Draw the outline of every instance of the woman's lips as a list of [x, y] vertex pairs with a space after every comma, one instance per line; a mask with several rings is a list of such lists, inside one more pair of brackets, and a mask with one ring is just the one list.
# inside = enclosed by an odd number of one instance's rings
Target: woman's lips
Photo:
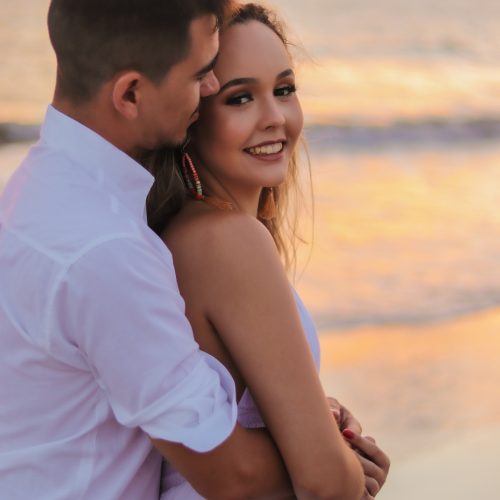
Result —
[[244, 149], [245, 152], [255, 158], [266, 161], [274, 161], [281, 158], [285, 149], [286, 143], [285, 141], [275, 141], [273, 142], [261, 143], [259, 145]]

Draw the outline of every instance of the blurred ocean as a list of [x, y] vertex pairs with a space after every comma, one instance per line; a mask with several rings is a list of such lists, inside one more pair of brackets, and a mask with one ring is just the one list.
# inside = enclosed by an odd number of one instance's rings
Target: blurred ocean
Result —
[[[355, 0], [310, 0], [305, 8], [302, 0], [273, 0], [268, 3], [277, 7], [290, 28], [292, 41], [304, 48], [298, 51], [301, 92], [309, 123], [341, 124], [345, 126], [397, 124], [403, 122], [441, 124], [451, 121], [469, 121], [480, 126], [498, 120], [500, 115], [500, 31], [496, 28], [500, 14], [500, 3], [495, 0], [442, 0], [438, 2], [431, 0], [378, 0], [374, 2]], [[49, 0], [1, 0], [0, 7], [0, 123], [11, 122], [36, 123], [41, 120], [46, 103], [51, 96], [55, 64], [46, 32], [45, 19]]]
[[[308, 0], [275, 0], [267, 2], [277, 7], [290, 28], [298, 62], [299, 90], [306, 116], [316, 196], [316, 227], [312, 257], [297, 284], [322, 329], [328, 330], [365, 325], [430, 322], [500, 305], [500, 270], [495, 261], [500, 253], [500, 218], [497, 207], [500, 196], [500, 74], [500, 2], [496, 0], [377, 0]], [[34, 140], [52, 91], [55, 64], [44, 23], [49, 0], [1, 0], [0, 11], [0, 188], [27, 149], [26, 141]]]

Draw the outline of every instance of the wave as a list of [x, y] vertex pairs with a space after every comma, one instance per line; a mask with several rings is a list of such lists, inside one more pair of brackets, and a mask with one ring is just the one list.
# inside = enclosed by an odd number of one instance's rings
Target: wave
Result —
[[19, 142], [32, 142], [38, 140], [40, 129], [40, 125], [32, 124], [1, 123], [0, 124], [0, 146], [2, 145]]
[[320, 332], [331, 331], [348, 331], [365, 327], [406, 326], [427, 326], [457, 319], [481, 313], [485, 311], [500, 309], [500, 296], [498, 295], [487, 299], [479, 300], [466, 306], [464, 305], [450, 304], [441, 310], [433, 310], [429, 309], [418, 313], [414, 313], [402, 311], [397, 311], [390, 313], [378, 312], [374, 309], [370, 312], [360, 312], [353, 314], [317, 313], [313, 315], [316, 326]]
[[395, 121], [381, 126], [369, 124], [348, 123], [333, 125], [310, 125], [306, 127], [305, 135], [309, 143], [315, 150], [325, 148], [337, 147], [349, 149], [373, 149], [395, 145], [412, 146], [445, 145], [470, 144], [482, 142], [497, 141], [500, 137], [500, 117], [479, 117], [466, 119], [449, 119], [443, 118], [414, 121]]
[[[461, 143], [468, 144], [476, 142], [495, 141], [500, 139], [500, 117], [479, 117], [462, 120], [441, 118], [414, 121], [396, 121], [383, 125], [376, 125], [361, 123], [323, 124], [319, 125], [311, 124], [306, 126], [305, 134], [310, 145], [316, 149], [329, 148], [333, 146], [350, 149], [370, 149], [398, 144], [407, 146], [416, 145], [445, 145]], [[18, 142], [32, 142], [38, 140], [40, 128], [39, 124], [0, 123], [0, 146]]]

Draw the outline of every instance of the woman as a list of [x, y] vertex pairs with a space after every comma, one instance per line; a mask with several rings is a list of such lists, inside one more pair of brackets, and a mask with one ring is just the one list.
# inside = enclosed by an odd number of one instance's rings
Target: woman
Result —
[[[268, 427], [294, 484], [302, 474], [335, 474], [335, 463], [349, 463], [353, 469], [359, 467], [333, 420], [317, 374], [319, 363], [319, 347], [313, 324], [298, 296], [289, 284], [280, 256], [289, 265], [291, 254], [287, 245], [287, 230], [293, 244], [295, 226], [287, 219], [286, 200], [296, 183], [296, 146], [303, 127], [302, 113], [296, 94], [294, 74], [282, 29], [267, 10], [251, 3], [238, 7], [220, 34], [220, 55], [214, 71], [221, 85], [219, 93], [201, 102], [199, 119], [192, 128], [190, 142], [185, 151], [173, 156], [178, 168], [168, 168], [169, 153], [158, 153], [149, 164], [157, 179], [147, 203], [150, 226], [161, 236], [172, 252], [180, 289], [186, 303], [186, 312], [201, 349], [218, 358], [232, 374], [237, 388], [239, 422], [246, 427]], [[365, 498], [372, 498], [381, 487], [388, 469], [388, 459], [371, 441], [347, 433], [346, 437], [358, 443], [366, 480]], [[200, 498], [181, 476], [167, 466], [164, 478], [165, 498]], [[374, 450], [379, 453], [380, 461], [367, 457]]]

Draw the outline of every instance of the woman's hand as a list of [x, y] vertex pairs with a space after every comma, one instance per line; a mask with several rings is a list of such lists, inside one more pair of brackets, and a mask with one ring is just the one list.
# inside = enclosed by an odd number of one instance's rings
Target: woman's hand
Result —
[[356, 434], [361, 435], [362, 431], [362, 427], [360, 423], [347, 408], [342, 405], [338, 400], [332, 397], [327, 397], [328, 402], [331, 412], [335, 419], [340, 430], [348, 429], [352, 430]]
[[375, 440], [371, 437], [361, 435], [362, 431], [362, 427], [360, 423], [347, 408], [346, 408], [336, 399], [332, 397], [327, 397], [328, 402], [331, 412], [348, 443], [357, 454], [363, 468], [365, 476], [365, 489], [364, 494], [361, 500], [373, 500], [380, 490], [385, 482], [390, 468], [390, 459], [376, 444]]
[[345, 429], [342, 433], [348, 442], [357, 454], [362, 466], [365, 476], [365, 491], [361, 500], [371, 500], [375, 498], [385, 482], [390, 468], [390, 459], [377, 445], [374, 439], [368, 436], [362, 436], [354, 432], [350, 429]]

